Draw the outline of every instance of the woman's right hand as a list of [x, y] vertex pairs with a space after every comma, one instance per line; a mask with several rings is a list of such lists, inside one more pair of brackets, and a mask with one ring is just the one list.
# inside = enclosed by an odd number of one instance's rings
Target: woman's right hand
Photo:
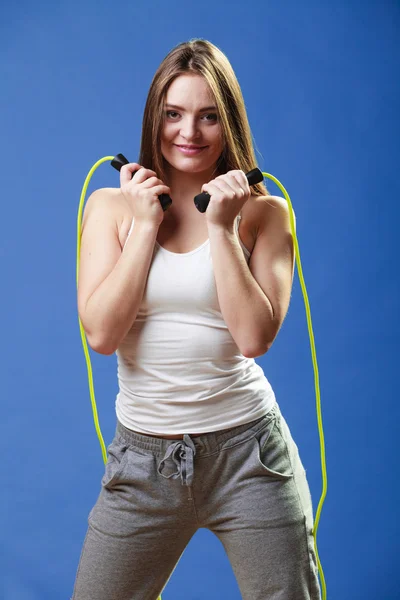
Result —
[[[162, 194], [170, 194], [171, 190], [157, 177], [154, 171], [147, 169], [136, 163], [129, 163], [122, 166], [120, 170], [120, 188], [123, 195], [128, 204], [132, 209], [135, 222], [150, 223], [159, 227], [164, 218], [164, 213], [158, 196]], [[132, 173], [136, 171], [132, 178]]]

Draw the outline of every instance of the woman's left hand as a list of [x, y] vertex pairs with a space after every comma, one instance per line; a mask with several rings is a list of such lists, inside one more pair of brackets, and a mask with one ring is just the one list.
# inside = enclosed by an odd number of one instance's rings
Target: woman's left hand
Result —
[[236, 217], [240, 212], [245, 203], [250, 199], [251, 191], [245, 173], [241, 170], [232, 170], [224, 174], [219, 176], [201, 187], [201, 192], [207, 192], [211, 197], [207, 209], [205, 213], [208, 225], [229, 228], [233, 226]]

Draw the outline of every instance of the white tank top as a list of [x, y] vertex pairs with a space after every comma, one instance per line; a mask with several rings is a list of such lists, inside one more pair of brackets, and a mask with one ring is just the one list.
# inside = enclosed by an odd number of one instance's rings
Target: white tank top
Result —
[[[264, 416], [275, 404], [275, 394], [261, 367], [254, 360], [243, 356], [230, 333], [220, 310], [212, 262], [210, 243], [208, 238], [200, 247], [188, 253], [176, 253], [166, 250], [156, 242], [141, 306], [132, 327], [117, 349], [118, 379], [119, 390], [115, 405], [117, 418], [127, 428], [146, 434], [168, 435], [212, 432], [245, 424]], [[247, 262], [250, 258], [250, 253], [239, 238], [239, 214], [235, 224], [235, 230]], [[133, 219], [128, 238], [135, 224]]]

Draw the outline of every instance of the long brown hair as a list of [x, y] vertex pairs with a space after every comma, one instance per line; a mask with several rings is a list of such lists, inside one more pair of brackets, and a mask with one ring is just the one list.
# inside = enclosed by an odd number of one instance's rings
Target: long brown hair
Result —
[[[165, 160], [161, 152], [161, 133], [164, 117], [164, 102], [169, 86], [181, 74], [197, 74], [204, 77], [214, 97], [219, 114], [223, 139], [224, 150], [219, 159], [216, 168], [217, 176], [231, 170], [240, 169], [246, 173], [257, 166], [251, 131], [240, 86], [233, 69], [227, 57], [217, 46], [206, 40], [199, 38], [193, 38], [174, 47], [164, 59], [158, 68], [151, 83], [144, 111], [140, 149], [139, 164], [154, 171], [162, 181], [166, 182]], [[270, 195], [266, 185], [262, 182], [250, 187], [252, 194], [259, 196]]]

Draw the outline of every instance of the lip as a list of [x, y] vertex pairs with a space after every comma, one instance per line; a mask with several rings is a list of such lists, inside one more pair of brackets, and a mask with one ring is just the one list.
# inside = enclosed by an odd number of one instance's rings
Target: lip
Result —
[[189, 148], [183, 146], [177, 145], [176, 146], [183, 154], [190, 155], [196, 155], [200, 153], [205, 149], [207, 148], [207, 146], [203, 147], [199, 147]]

